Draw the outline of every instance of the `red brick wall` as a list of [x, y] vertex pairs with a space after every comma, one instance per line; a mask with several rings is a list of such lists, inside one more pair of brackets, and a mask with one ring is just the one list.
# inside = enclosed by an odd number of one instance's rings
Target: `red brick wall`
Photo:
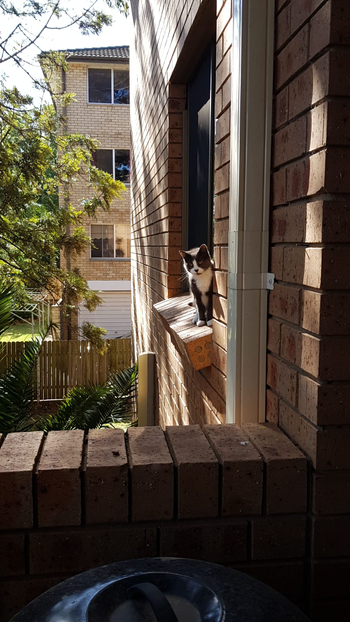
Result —
[[277, 3], [275, 96], [271, 252], [271, 271], [276, 273], [277, 283], [270, 297], [267, 418], [278, 424], [311, 458], [315, 471], [313, 475], [313, 500], [312, 553], [315, 558], [312, 568], [312, 591], [314, 620], [350, 619], [349, 585], [350, 577], [350, 506], [347, 493], [350, 463], [350, 313], [350, 201], [350, 120], [349, 113], [350, 5], [347, 1], [291, 0]]
[[[278, 424], [311, 460], [313, 466], [311, 496], [313, 517], [310, 529], [310, 548], [314, 559], [310, 575], [313, 617], [320, 621], [331, 618], [332, 607], [340, 619], [348, 619], [350, 612], [348, 589], [350, 578], [350, 505], [348, 501], [350, 456], [349, 447], [350, 399], [350, 281], [349, 277], [350, 241], [350, 131], [349, 116], [350, 4], [344, 0], [278, 0], [276, 4], [275, 59], [270, 249], [270, 270], [276, 274], [276, 285], [269, 298], [267, 419]], [[134, 134], [135, 167], [139, 173], [135, 194], [135, 258], [148, 265], [135, 271], [136, 341], [138, 349], [154, 349], [158, 362], [160, 423], [224, 422], [225, 415], [227, 221], [228, 217], [230, 68], [230, 2], [217, 1], [217, 82], [216, 114], [219, 118], [216, 137], [214, 254], [216, 269], [213, 366], [201, 372], [194, 372], [183, 362], [152, 314], [152, 303], [177, 293], [169, 286], [170, 262], [176, 273], [178, 230], [171, 232], [168, 205], [181, 205], [180, 192], [170, 184], [181, 178], [167, 176], [169, 110], [166, 89], [178, 64], [186, 38], [191, 36], [191, 25], [204, 2], [194, 2], [191, 11], [178, 18], [183, 4], [162, 3], [162, 12], [150, 21], [148, 30], [136, 31], [138, 58], [147, 58], [146, 49], [154, 51], [153, 65], [143, 68], [149, 91], [143, 86], [140, 71], [135, 81], [141, 116]], [[152, 217], [167, 237], [142, 239], [138, 209], [145, 219]], [[134, 1], [135, 24], [143, 24], [141, 7], [145, 10], [147, 0]], [[160, 254], [164, 260], [164, 276], [151, 270], [153, 259]], [[166, 37], [170, 24], [174, 38]], [[145, 170], [143, 156], [150, 165]]]
[[264, 581], [301, 606], [306, 603], [306, 500], [307, 496], [306, 459], [277, 428], [251, 424], [243, 432], [232, 426], [206, 426], [203, 431], [197, 426], [167, 428], [165, 435], [160, 427], [131, 428], [126, 436], [121, 430], [91, 430], [87, 436], [81, 430], [52, 432], [46, 437], [40, 432], [9, 434], [0, 448], [0, 622], [6, 622], [30, 600], [66, 578], [94, 567], [129, 558], [161, 556], [191, 557], [233, 566]]
[[182, 244], [182, 112], [186, 103], [186, 87], [178, 76], [184, 73], [194, 54], [193, 48], [185, 50], [189, 40], [200, 41], [203, 36], [203, 15], [210, 10], [213, 14], [212, 29], [215, 34], [215, 0], [196, 0], [192, 3], [178, 2], [163, 2], [159, 11], [147, 0], [135, 1], [131, 2], [135, 28], [135, 49], [132, 54], [132, 88], [134, 95], [131, 107], [134, 182], [132, 204], [133, 252], [132, 261], [134, 332], [136, 354], [146, 350], [156, 351], [158, 394], [158, 419], [160, 424], [221, 423], [225, 421], [226, 371], [227, 277], [228, 188], [229, 178], [229, 145], [231, 17], [231, 1], [218, 2], [216, 31], [217, 51], [216, 87], [217, 145], [215, 160], [215, 215], [214, 238], [215, 280], [212, 367], [196, 372], [174, 347], [168, 334], [152, 310], [153, 304], [181, 293], [181, 260], [179, 254]]

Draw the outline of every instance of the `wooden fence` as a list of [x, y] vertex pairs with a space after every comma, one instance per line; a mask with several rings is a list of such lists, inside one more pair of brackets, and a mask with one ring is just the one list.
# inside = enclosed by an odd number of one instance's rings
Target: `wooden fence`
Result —
[[[38, 392], [37, 396], [39, 400], [50, 399], [61, 399], [75, 386], [90, 382], [101, 383], [105, 381], [110, 373], [121, 370], [131, 365], [131, 339], [123, 339], [107, 340], [109, 347], [106, 355], [100, 355], [88, 341], [45, 341], [42, 345], [37, 364], [36, 379]], [[0, 366], [0, 372], [5, 371], [13, 361], [20, 358], [20, 354], [24, 351], [29, 342], [3, 342], [1, 350], [2, 358]]]

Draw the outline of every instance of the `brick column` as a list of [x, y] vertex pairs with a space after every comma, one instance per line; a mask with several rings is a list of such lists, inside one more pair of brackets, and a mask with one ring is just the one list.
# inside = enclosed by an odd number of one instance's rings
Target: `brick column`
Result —
[[348, 70], [350, 57], [350, 3], [343, 1], [289, 2], [277, 1], [276, 59], [271, 252], [271, 271], [276, 274], [277, 283], [270, 297], [267, 419], [276, 422], [293, 439], [310, 458], [313, 466], [312, 529], [312, 614], [314, 620], [348, 619], [350, 614], [349, 584], [350, 576], [350, 497], [346, 492], [349, 486], [350, 450], [350, 279], [350, 109], [349, 96], [350, 79]]
[[176, 84], [169, 84], [169, 96], [168, 100], [169, 120], [168, 143], [168, 158], [167, 162], [168, 178], [168, 221], [167, 225], [169, 246], [168, 251], [168, 262], [164, 269], [167, 273], [168, 298], [181, 293], [181, 262], [179, 262], [179, 251], [181, 247], [182, 223], [182, 169], [183, 163], [182, 159], [183, 151], [183, 112], [186, 107], [186, 85]]
[[212, 354], [213, 366], [204, 372], [211, 380], [213, 386], [220, 387], [220, 394], [225, 402], [224, 417], [226, 412], [226, 364], [227, 342], [227, 286], [228, 252], [229, 208], [230, 160], [231, 73], [232, 39], [233, 26], [232, 21], [232, 0], [227, 0], [223, 2], [217, 2], [216, 42], [215, 113], [216, 121], [215, 144], [214, 187], [215, 194], [213, 252], [215, 264], [214, 292], [213, 301], [213, 333]]

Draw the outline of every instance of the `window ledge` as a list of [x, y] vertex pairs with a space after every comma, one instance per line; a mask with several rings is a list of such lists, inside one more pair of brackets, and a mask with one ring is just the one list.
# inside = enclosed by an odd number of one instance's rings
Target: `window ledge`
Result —
[[130, 104], [125, 103], [121, 103], [103, 102], [92, 102], [88, 101], [87, 103], [88, 105], [99, 106], [114, 106], [112, 107], [121, 106], [125, 106], [130, 107]]
[[206, 325], [199, 327], [193, 324], [194, 310], [194, 306], [189, 306], [192, 300], [192, 296], [187, 294], [169, 299], [153, 305], [154, 309], [160, 318], [166, 330], [170, 333], [173, 343], [178, 350], [186, 355], [195, 369], [199, 370], [203, 368], [208, 367], [212, 364], [211, 356], [212, 342], [212, 328]]
[[124, 258], [120, 257], [116, 258], [110, 257], [111, 258], [101, 257], [90, 257], [90, 261], [100, 261], [113, 262], [123, 261], [130, 262], [131, 260], [131, 258]]

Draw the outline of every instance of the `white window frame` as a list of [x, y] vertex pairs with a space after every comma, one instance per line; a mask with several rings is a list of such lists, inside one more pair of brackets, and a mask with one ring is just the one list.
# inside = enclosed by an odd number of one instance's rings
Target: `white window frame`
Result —
[[90, 233], [89, 231], [91, 240], [92, 238], [92, 226], [113, 226], [113, 253], [114, 253], [113, 257], [92, 257], [91, 253], [93, 249], [90, 246], [90, 260], [95, 261], [131, 261], [131, 257], [116, 257], [115, 254], [116, 248], [115, 250], [116, 230], [116, 226], [115, 224], [107, 223], [92, 223], [89, 225]]
[[274, 0], [232, 0], [233, 30], [232, 63], [230, 206], [229, 221], [227, 379], [226, 422], [240, 425], [245, 422], [265, 421], [266, 395], [266, 348], [268, 291], [266, 287], [268, 266], [269, 202], [273, 79], [274, 5]]
[[[116, 106], [130, 106], [130, 101], [129, 104], [125, 103], [114, 103], [114, 70], [120, 70], [129, 72], [129, 67], [126, 69], [118, 67], [109, 68], [101, 65], [91, 66], [87, 68], [87, 103], [90, 105]], [[90, 102], [89, 97], [89, 69], [108, 69], [111, 73], [111, 103], [105, 102]], [[129, 88], [129, 100], [130, 98], [130, 86]]]
[[[115, 176], [115, 152], [116, 150], [121, 151], [128, 151], [129, 153], [129, 163], [130, 161], [130, 149], [118, 148], [108, 148], [100, 147], [102, 148], [95, 150], [98, 151], [112, 151], [112, 175], [114, 180], [116, 179]], [[121, 182], [127, 187], [131, 186], [130, 185], [130, 181], [128, 182]], [[129, 172], [130, 170], [130, 165], [129, 167]]]

